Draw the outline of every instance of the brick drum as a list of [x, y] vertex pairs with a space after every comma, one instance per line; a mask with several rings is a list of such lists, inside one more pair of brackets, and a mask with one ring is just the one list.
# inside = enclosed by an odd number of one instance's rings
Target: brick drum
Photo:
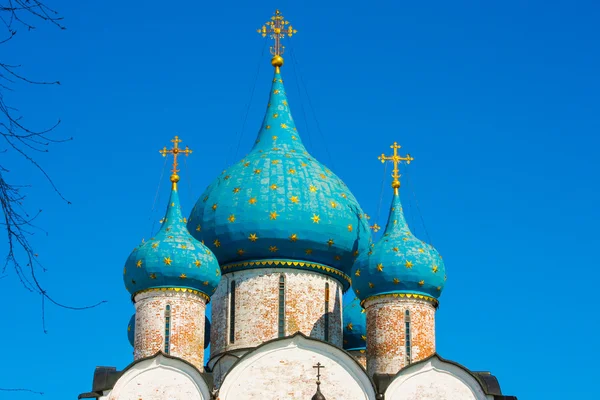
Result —
[[435, 352], [435, 307], [430, 303], [423, 300], [389, 297], [366, 299], [364, 306], [367, 314], [367, 372], [371, 376], [376, 373], [389, 374], [394, 374], [407, 365], [405, 346], [406, 342], [405, 321], [405, 311], [409, 310], [410, 314], [411, 346], [411, 362], [415, 362], [427, 357]]
[[[326, 284], [329, 284], [329, 342], [341, 348], [342, 342], [342, 287], [339, 281], [332, 278], [315, 272], [282, 268], [262, 268], [223, 274], [220, 284], [211, 298], [212, 306], [211, 335], [211, 357], [222, 352], [239, 348], [255, 347], [264, 342], [278, 337], [279, 282], [282, 275], [285, 279], [285, 337], [300, 331], [308, 336], [324, 340]], [[235, 308], [234, 341], [230, 342], [229, 310], [231, 282], [235, 281]]]
[[135, 328], [134, 356], [135, 360], [156, 354], [159, 351], [165, 351], [165, 311], [168, 304], [171, 308], [170, 339], [169, 354], [184, 359], [203, 371], [204, 353], [203, 355], [204, 341], [205, 317], [206, 302], [204, 298], [188, 291], [165, 290], [140, 293], [135, 296], [136, 315]]

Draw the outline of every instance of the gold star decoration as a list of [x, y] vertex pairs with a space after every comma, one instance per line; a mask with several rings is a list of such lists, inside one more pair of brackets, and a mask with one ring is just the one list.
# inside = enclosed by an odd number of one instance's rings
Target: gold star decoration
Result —
[[278, 216], [277, 212], [273, 211], [272, 213], [271, 211], [269, 215], [271, 220], [276, 220], [279, 215]]
[[438, 286], [437, 289], [439, 291], [441, 291], [441, 286]]
[[367, 253], [369, 256], [373, 254], [373, 251], [371, 250], [370, 249], [368, 253]]
[[353, 227], [352, 224], [349, 224], [347, 227], [348, 231], [351, 232], [353, 231]]
[[316, 186], [312, 185], [311, 186], [310, 184], [309, 189], [311, 192], [316, 192], [317, 190]]
[[237, 254], [241, 256], [245, 253], [245, 250], [240, 248], [240, 249], [237, 250]]
[[433, 273], [437, 273], [438, 271], [438, 267], [437, 265], [433, 265], [432, 270]]
[[244, 167], [248, 167], [250, 164], [251, 163], [248, 162], [244, 163]]
[[[279, 160], [273, 160], [272, 159], [271, 164], [276, 165], [279, 163]], [[272, 149], [275, 150], [275, 149], [276, 148]]]
[[274, 190], [277, 189], [278, 186], [276, 184], [272, 184], [270, 187], [270, 189]]
[[426, 251], [424, 249], [420, 248], [419, 251], [420, 253], [424, 253]]
[[286, 129], [287, 127], [288, 126], [284, 123], [283, 122], [280, 126], [282, 127], [280, 128]]
[[228, 218], [229, 222], [232, 223], [236, 220], [236, 219], [235, 215], [231, 214]]
[[347, 324], [346, 327], [347, 330], [352, 331], [353, 329], [353, 325], [351, 322]]
[[310, 249], [306, 249], [305, 252], [306, 255], [311, 255], [313, 251], [313, 250], [309, 248]]
[[375, 286], [373, 283], [369, 282], [368, 285], [370, 288], [374, 288]]
[[347, 195], [344, 193], [342, 193], [341, 196], [343, 198], [347, 198]]
[[126, 267], [124, 267], [123, 273], [125, 276], [127, 269], [126, 271]]
[[341, 260], [341, 256], [337, 255], [335, 257], [334, 255], [334, 260], [339, 261]]
[[270, 125], [266, 125], [265, 127], [267, 130], [271, 128]]
[[423, 281], [425, 280], [422, 280], [417, 283], [421, 286], [423, 286], [425, 282]]
[[334, 244], [334, 240], [330, 238], [327, 242], [328, 246], [330, 247]]
[[326, 175], [325, 175], [321, 173], [319, 176], [323, 179], [326, 179], [327, 178]]
[[289, 238], [290, 241], [295, 242], [297, 241], [297, 234], [293, 233], [295, 234], [292, 234]]
[[332, 202], [331, 200], [330, 205], [332, 208], [337, 208], [337, 202], [336, 204], [333, 200]]
[[357, 250], [355, 250], [355, 252], [353, 254], [354, 257], [357, 257], [359, 255], [359, 251]]
[[393, 246], [392, 251], [397, 252], [399, 251], [398, 247], [394, 247]]
[[279, 114], [275, 113], [274, 115], [273, 113], [273, 118], [278, 118]]
[[156, 279], [156, 274], [154, 273], [152, 273], [148, 276], [150, 276], [150, 279]]
[[277, 90], [276, 88], [273, 93], [276, 94], [280, 93], [279, 92], [278, 88]]
[[384, 267], [382, 263], [378, 263], [376, 267], [379, 272], [382, 272]]
[[274, 135], [272, 136], [272, 140], [277, 140], [278, 138], [278, 136]]
[[187, 246], [185, 244], [181, 244], [181, 249], [187, 249]]
[[375, 223], [376, 224], [374, 224], [370, 227], [374, 232], [378, 232], [380, 230], [380, 226], [379, 225]]
[[164, 264], [167, 265], [171, 265], [172, 261], [170, 258], [171, 257], [164, 257], [163, 260]]
[[298, 203], [299, 199], [298, 201], [298, 196], [291, 196], [290, 201], [293, 203]]
[[215, 203], [212, 205], [212, 210], [215, 211], [217, 209], [218, 205], [219, 204]]
[[395, 284], [399, 284], [400, 282], [398, 278], [393, 278], [393, 283]]
[[[366, 335], [361, 335], [361, 339], [364, 340], [366, 340]], [[364, 313], [364, 310], [361, 310], [362, 313]]]
[[361, 272], [360, 269], [357, 269], [355, 272], [355, 276], [359, 277]]
[[257, 175], [261, 173], [261, 169], [256, 169], [252, 172]]
[[224, 178], [224, 180], [226, 180], [230, 179], [230, 175], [226, 175]]
[[196, 228], [196, 231], [200, 232], [201, 230], [201, 226], [199, 223]]
[[248, 204], [252, 204], [252, 205], [257, 203], [257, 201], [256, 197], [252, 197], [254, 198], [250, 198], [248, 202], [250, 203]]
[[295, 169], [291, 168], [287, 171], [289, 172], [287, 173], [294, 174], [296, 173]]
[[258, 238], [258, 236], [254, 233], [253, 233], [249, 235], [248, 239], [253, 242], [255, 242]]
[[151, 247], [153, 248], [157, 248], [159, 243], [157, 242], [155, 243], [153, 243]]
[[196, 259], [194, 263], [196, 267], [200, 267], [202, 265], [201, 261], [197, 260]]
[[320, 217], [318, 215], [314, 214], [313, 214], [312, 218], [311, 218], [314, 224], [315, 223], [319, 223], [320, 219]]
[[139, 268], [141, 267], [143, 262], [141, 261], [143, 260], [139, 260], [136, 262], [136, 266]]
[[203, 285], [208, 286], [209, 282], [208, 281], [204, 281], [203, 284]]
[[214, 246], [218, 248], [218, 246], [219, 248], [221, 244], [219, 240], [217, 239], [216, 238], [213, 242]]
[[278, 251], [278, 248], [275, 246], [270, 246], [269, 249], [270, 252], [274, 252], [273, 253]]
[[275, 151], [279, 151], [280, 149], [276, 147], [275, 147], [271, 150]]
[[178, 277], [182, 279], [188, 278], [187, 277], [187, 275], [183, 273]]
[[233, 193], [239, 193], [241, 189], [240, 187], [237, 187], [233, 189]]
[[408, 237], [404, 237], [403, 240], [404, 241], [408, 241], [409, 240]]
[[406, 268], [411, 269], [413, 265], [413, 263], [412, 262], [407, 260], [405, 263]]

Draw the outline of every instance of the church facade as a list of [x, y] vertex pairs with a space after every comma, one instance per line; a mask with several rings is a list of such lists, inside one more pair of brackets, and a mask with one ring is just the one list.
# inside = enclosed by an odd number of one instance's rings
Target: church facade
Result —
[[[412, 161], [412, 157], [398, 155], [399, 146], [394, 142], [392, 155], [380, 155], [381, 162], [393, 162], [393, 197], [385, 232], [374, 242], [367, 217], [347, 186], [335, 174], [308, 153], [294, 124], [281, 73], [283, 64], [281, 39], [297, 33], [278, 11], [258, 32], [275, 40], [272, 50], [274, 72], [267, 110], [254, 147], [245, 158], [228, 168], [209, 185], [186, 218], [179, 204], [177, 158], [192, 153], [176, 136], [171, 149], [164, 148], [160, 153], [174, 157], [170, 200], [160, 229], [154, 237], [136, 247], [125, 262], [124, 281], [136, 308], [127, 332], [134, 349], [134, 362], [121, 371], [108, 367], [98, 367], [94, 374], [92, 390], [78, 397], [105, 400], [244, 400], [256, 399], [373, 400], [511, 400], [517, 397], [502, 395], [497, 379], [488, 372], [474, 372], [437, 354], [435, 344], [435, 315], [446, 278], [444, 261], [435, 249], [414, 236], [405, 220], [400, 197], [399, 163]], [[357, 297], [344, 306], [341, 297], [350, 289]], [[212, 307], [210, 322], [205, 316], [208, 302]], [[210, 356], [205, 360], [204, 353], [210, 342]]]

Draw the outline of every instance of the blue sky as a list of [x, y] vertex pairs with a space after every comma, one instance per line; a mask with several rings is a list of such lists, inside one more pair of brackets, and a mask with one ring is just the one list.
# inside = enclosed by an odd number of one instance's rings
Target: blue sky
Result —
[[[5, 313], [2, 339], [5, 364], [0, 387], [23, 387], [45, 392], [45, 400], [72, 398], [89, 389], [96, 365], [124, 367], [133, 360], [125, 329], [134, 309], [120, 277], [126, 257], [142, 238], [148, 238], [165, 210], [169, 186], [159, 150], [177, 133], [194, 151], [182, 169], [181, 200], [186, 214], [211, 180], [248, 151], [262, 120], [272, 73], [263, 39], [254, 32], [278, 7], [300, 32], [288, 45], [283, 73], [293, 115], [308, 150], [345, 181], [374, 222], [384, 225], [391, 193], [387, 176], [381, 199], [384, 168], [376, 158], [396, 140], [416, 158], [403, 177], [402, 194], [408, 221], [418, 238], [430, 239], [445, 259], [448, 279], [437, 316], [437, 352], [474, 370], [489, 370], [499, 378], [504, 392], [525, 399], [593, 398], [597, 391], [592, 385], [597, 374], [595, 336], [600, 322], [593, 304], [600, 274], [592, 256], [600, 244], [597, 227], [600, 215], [597, 153], [600, 125], [600, 58], [598, 54], [600, 3], [592, 1], [461, 1], [401, 2], [316, 1], [211, 2], [183, 1], [174, 6], [154, 0], [109, 3], [47, 0], [65, 16], [66, 32], [44, 26], [33, 32], [20, 31], [14, 43], [4, 46], [3, 61], [23, 64], [22, 72], [34, 79], [61, 80], [61, 87], [19, 87], [7, 100], [19, 107], [31, 127], [42, 128], [61, 118], [56, 135], [75, 139], [37, 158], [73, 205], [65, 205], [33, 167], [9, 154], [1, 155], [14, 183], [29, 184], [27, 210], [44, 209], [37, 224], [47, 232], [39, 231], [32, 240], [47, 270], [39, 279], [55, 298], [73, 306], [107, 300], [107, 304], [83, 313], [46, 306], [47, 335], [42, 332], [39, 298], [25, 291], [12, 271], [0, 284]], [[29, 399], [37, 395], [0, 392], [0, 398]]]

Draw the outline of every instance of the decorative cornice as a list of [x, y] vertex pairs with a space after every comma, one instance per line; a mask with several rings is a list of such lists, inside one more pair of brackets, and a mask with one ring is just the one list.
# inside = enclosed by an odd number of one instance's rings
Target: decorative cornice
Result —
[[408, 293], [387, 293], [383, 294], [375, 295], [362, 300], [360, 304], [364, 307], [365, 302], [369, 300], [373, 300], [377, 299], [394, 297], [392, 298], [399, 298], [412, 299], [423, 300], [430, 303], [437, 309], [439, 305], [439, 301], [436, 299], [430, 296], [420, 294]]
[[206, 300], [207, 304], [210, 300], [210, 296], [209, 296], [202, 292], [197, 290], [188, 288], [172, 287], [159, 287], [157, 288], [152, 288], [141, 290], [137, 292], [132, 295], [132, 300], [136, 296], [143, 293], [154, 292], [176, 292], [189, 293], [197, 295]]
[[351, 278], [347, 275], [338, 269], [321, 264], [301, 261], [283, 260], [262, 260], [258, 261], [249, 261], [232, 263], [221, 266], [223, 273], [233, 272], [238, 270], [247, 269], [276, 266], [278, 267], [300, 269], [312, 269], [321, 271], [341, 281], [344, 287], [344, 290], [347, 290], [351, 284]]

